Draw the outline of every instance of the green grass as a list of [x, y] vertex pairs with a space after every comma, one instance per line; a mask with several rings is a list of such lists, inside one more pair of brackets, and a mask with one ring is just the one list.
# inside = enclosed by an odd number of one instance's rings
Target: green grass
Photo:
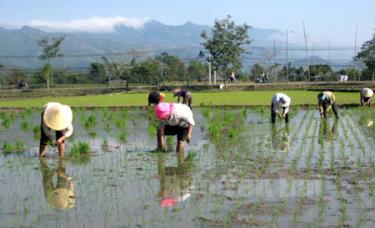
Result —
[[[276, 91], [246, 91], [224, 92], [197, 92], [193, 94], [193, 106], [205, 105], [220, 106], [244, 106], [265, 105], [269, 105], [273, 94], [277, 92], [283, 92], [289, 95], [292, 99], [292, 105], [316, 105], [318, 92], [314, 91], [288, 90], [282, 91], [274, 90]], [[55, 101], [67, 104], [73, 107], [115, 107], [146, 106], [148, 93], [118, 93], [114, 94], [94, 95], [86, 96], [64, 97], [49, 97], [25, 99], [4, 100], [0, 103], [0, 107], [18, 107], [22, 108], [41, 107], [46, 103], [51, 101]], [[358, 104], [359, 100], [359, 93], [351, 92], [336, 92], [337, 104]], [[171, 93], [167, 93], [166, 100], [168, 102], [177, 101], [173, 98]]]

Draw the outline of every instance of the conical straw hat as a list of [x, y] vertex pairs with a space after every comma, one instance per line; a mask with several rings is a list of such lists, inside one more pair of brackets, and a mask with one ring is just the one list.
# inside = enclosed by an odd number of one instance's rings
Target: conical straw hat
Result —
[[55, 103], [48, 105], [44, 112], [43, 119], [44, 123], [50, 128], [54, 130], [62, 130], [66, 128], [70, 125], [71, 125], [73, 116], [71, 108], [69, 106], [60, 104], [61, 103]]
[[368, 98], [373, 96], [374, 93], [373, 90], [372, 90], [368, 88], [363, 88], [362, 91], [363, 96]]

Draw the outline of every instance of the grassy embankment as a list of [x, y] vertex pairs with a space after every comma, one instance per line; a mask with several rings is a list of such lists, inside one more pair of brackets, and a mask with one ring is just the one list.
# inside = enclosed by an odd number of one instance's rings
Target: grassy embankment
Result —
[[[33, 108], [42, 107], [46, 102], [55, 101], [67, 104], [73, 107], [141, 107], [147, 105], [147, 93], [119, 93], [115, 94], [93, 95], [84, 96], [66, 97], [49, 97], [24, 99], [0, 100], [0, 108]], [[273, 94], [279, 91], [236, 91], [234, 92], [195, 92], [193, 95], [193, 105], [198, 106], [202, 105], [205, 106], [209, 105], [216, 106], [252, 106], [269, 105]], [[292, 105], [316, 105], [317, 101], [317, 92], [314, 91], [288, 90], [286, 91], [281, 91], [287, 94], [292, 98]], [[338, 105], [344, 105], [359, 104], [359, 93], [349, 92], [335, 92]], [[177, 101], [173, 97], [171, 93], [167, 93], [166, 101], [168, 102]]]

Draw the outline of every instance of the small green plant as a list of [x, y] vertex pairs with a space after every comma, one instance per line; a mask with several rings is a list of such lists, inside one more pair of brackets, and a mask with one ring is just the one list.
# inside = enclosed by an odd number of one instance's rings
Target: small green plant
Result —
[[128, 133], [126, 131], [122, 131], [119, 136], [119, 138], [122, 142], [126, 142], [128, 137]]
[[25, 121], [21, 123], [21, 128], [23, 131], [27, 131], [31, 128], [31, 124], [27, 121]]
[[36, 125], [38, 126], [34, 126], [33, 129], [34, 140], [35, 139], [40, 139], [41, 133], [40, 126]]
[[77, 156], [85, 154], [86, 155], [90, 153], [91, 152], [91, 148], [89, 144], [84, 142], [79, 142], [74, 144], [73, 145], [71, 151], [71, 155], [73, 156]]
[[4, 143], [2, 148], [4, 153], [20, 152], [24, 152], [26, 148], [25, 144], [21, 141], [20, 140], [16, 140], [15, 144], [10, 143], [6, 141]]
[[90, 115], [86, 121], [85, 124], [84, 123], [86, 129], [90, 129], [96, 126], [97, 122], [96, 117], [94, 115]]
[[92, 138], [96, 138], [98, 134], [96, 133], [98, 132], [92, 131], [87, 134]]

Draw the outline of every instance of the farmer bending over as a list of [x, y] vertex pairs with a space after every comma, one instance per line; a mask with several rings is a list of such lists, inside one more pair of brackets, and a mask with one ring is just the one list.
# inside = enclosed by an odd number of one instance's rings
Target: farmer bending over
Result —
[[191, 110], [192, 108], [191, 109], [192, 99], [192, 93], [189, 91], [179, 89], [175, 89], [173, 92], [173, 96], [175, 97], [177, 96], [178, 98], [177, 103], [181, 102], [180, 101], [180, 97], [182, 97], [183, 98], [182, 103], [183, 104], [187, 104]]
[[272, 123], [275, 123], [276, 115], [280, 118], [284, 118], [286, 123], [290, 122], [289, 121], [289, 117], [288, 115], [291, 98], [286, 95], [287, 94], [281, 93], [277, 93], [272, 97], [271, 108], [271, 119]]
[[372, 102], [372, 97], [374, 93], [370, 88], [363, 88], [361, 91], [360, 96], [360, 100], [361, 106], [366, 106], [370, 107]]
[[165, 135], [177, 135], [177, 141], [176, 152], [178, 153], [184, 151], [184, 141], [187, 141], [189, 143], [192, 137], [192, 130], [195, 123], [191, 109], [187, 106], [183, 104], [164, 103], [160, 103], [156, 106], [155, 111], [156, 116], [160, 121], [159, 126], [157, 132], [157, 138], [158, 150], [165, 151]]
[[[41, 136], [40, 143], [39, 156], [42, 157], [46, 154], [46, 148], [47, 144], [57, 145], [60, 158], [64, 157], [64, 152], [65, 148], [64, 143], [65, 139], [71, 136], [73, 132], [72, 120], [73, 114], [72, 116], [72, 111], [70, 107], [56, 102], [50, 102], [45, 105], [43, 111], [41, 115]], [[55, 133], [55, 141], [53, 144], [53, 133]]]
[[336, 118], [338, 119], [339, 117], [336, 103], [336, 99], [333, 93], [329, 91], [325, 91], [318, 94], [318, 105], [319, 111], [321, 118], [327, 118], [327, 114], [331, 107], [334, 113]]

